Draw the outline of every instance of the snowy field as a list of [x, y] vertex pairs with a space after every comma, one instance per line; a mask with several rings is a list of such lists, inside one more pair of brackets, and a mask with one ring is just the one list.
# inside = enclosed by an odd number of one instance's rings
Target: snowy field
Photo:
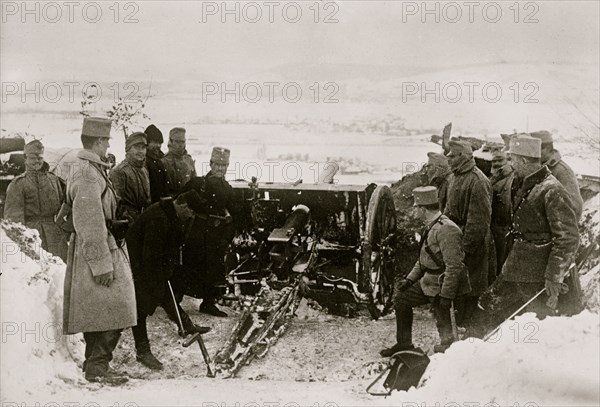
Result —
[[[198, 348], [182, 348], [174, 326], [160, 308], [149, 320], [149, 334], [155, 353], [165, 364], [165, 370], [153, 373], [136, 362], [130, 329], [124, 332], [111, 365], [130, 374], [131, 381], [123, 387], [115, 388], [85, 382], [81, 370], [84, 347], [81, 335], [65, 336], [61, 335], [64, 263], [40, 249], [37, 234], [18, 225], [2, 222], [2, 275], [0, 282], [2, 340], [0, 364], [3, 406], [42, 405], [114, 405], [141, 406], [201, 405], [206, 407], [237, 406], [420, 406], [597, 406], [600, 402], [600, 369], [599, 270], [598, 259], [591, 259], [580, 272], [588, 309], [574, 317], [551, 317], [539, 322], [532, 314], [526, 314], [509, 323], [491, 341], [469, 340], [454, 344], [444, 355], [434, 355], [420, 386], [407, 392], [396, 392], [386, 399], [369, 396], [364, 390], [386, 364], [377, 352], [394, 339], [394, 320], [391, 316], [375, 322], [367, 316], [344, 318], [327, 314], [303, 301], [288, 330], [266, 356], [243, 368], [234, 379], [209, 379]], [[231, 318], [221, 319], [197, 314], [198, 300], [187, 298], [182, 305], [196, 322], [214, 329], [204, 337], [209, 351], [213, 355], [229, 334], [238, 311], [226, 308]], [[413, 334], [417, 345], [428, 351], [439, 340], [429, 311], [420, 308], [416, 314]], [[598, 196], [587, 202], [584, 217], [589, 219], [589, 239], [598, 240], [600, 219]]]

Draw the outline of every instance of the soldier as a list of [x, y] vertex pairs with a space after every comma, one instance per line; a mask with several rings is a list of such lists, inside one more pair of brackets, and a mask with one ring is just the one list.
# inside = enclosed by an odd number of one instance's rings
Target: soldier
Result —
[[540, 164], [541, 150], [541, 143], [539, 139], [520, 135], [511, 140], [510, 151], [516, 175], [523, 178], [523, 183], [515, 198], [514, 215], [512, 226], [515, 239], [498, 279], [480, 298], [480, 306], [475, 315], [481, 336], [503, 321], [541, 290], [545, 288], [547, 301], [540, 296], [530, 304], [529, 310], [537, 313], [540, 318], [552, 313], [557, 304], [558, 296], [564, 292], [562, 282], [569, 270], [578, 247], [578, 233], [577, 220], [572, 202], [566, 189], [551, 173], [548, 168]]
[[21, 223], [28, 227], [38, 231], [41, 239], [43, 249], [59, 257], [66, 262], [67, 256], [67, 243], [64, 235], [60, 229], [54, 222], [55, 216], [59, 211], [64, 198], [64, 188], [59, 177], [48, 171], [49, 166], [43, 159], [44, 147], [39, 140], [34, 140], [24, 147], [26, 169], [24, 173], [16, 177], [9, 185], [6, 192], [6, 200], [4, 210], [4, 217], [12, 221]]
[[554, 149], [552, 134], [545, 130], [530, 133], [530, 136], [541, 140], [541, 163], [549, 168], [552, 174], [565, 188], [568, 192], [573, 202], [575, 213], [579, 221], [583, 210], [583, 200], [581, 195], [576, 177], [572, 169], [563, 161], [559, 152]]
[[509, 232], [512, 219], [511, 189], [514, 177], [514, 170], [509, 162], [505, 151], [498, 150], [493, 152], [491, 175], [490, 181], [492, 185], [492, 206], [491, 229], [496, 250], [496, 268], [495, 273], [490, 273], [491, 278], [490, 283], [499, 275], [506, 256], [507, 233]]
[[191, 178], [196, 177], [195, 163], [186, 150], [186, 139], [185, 135], [186, 131], [184, 128], [173, 128], [169, 134], [168, 153], [163, 157], [162, 161], [167, 171], [167, 175], [169, 182], [168, 191], [171, 196], [174, 196], [182, 190], [182, 188]]
[[427, 153], [428, 158], [428, 162], [426, 166], [426, 173], [427, 178], [426, 183], [435, 187], [438, 188], [440, 200], [440, 210], [444, 211], [445, 203], [446, 202], [441, 200], [447, 196], [448, 178], [450, 174], [450, 171], [447, 157], [441, 154], [433, 152]]
[[478, 296], [488, 287], [489, 249], [492, 244], [490, 227], [491, 217], [491, 186], [489, 180], [476, 166], [473, 158], [471, 144], [467, 141], [460, 141], [450, 140], [448, 158], [452, 173], [449, 178], [447, 199], [444, 214], [459, 226], [463, 234], [463, 246], [465, 253], [465, 264], [467, 268], [472, 291], [466, 297], [464, 303], [463, 325], [469, 326], [472, 314], [477, 305]]
[[158, 202], [160, 198], [168, 196], [168, 191], [169, 183], [165, 166], [162, 161], [164, 154], [161, 150], [161, 146], [164, 140], [162, 133], [155, 125], [151, 124], [146, 129], [144, 132], [147, 136], [147, 142], [146, 165], [149, 175], [151, 202], [153, 203]]
[[232, 187], [224, 178], [229, 162], [229, 149], [214, 147], [211, 157], [211, 171], [204, 177], [196, 177], [186, 184], [183, 190], [194, 190], [207, 199], [207, 213], [203, 216], [197, 216], [183, 252], [184, 259], [183, 264], [184, 273], [187, 277], [188, 283], [184, 285], [188, 290], [195, 291], [197, 296], [203, 299], [199, 307], [199, 312], [219, 317], [227, 317], [227, 314], [217, 307], [216, 303], [221, 294], [219, 287], [224, 284], [226, 271], [225, 258], [226, 251], [235, 231], [232, 218], [227, 208], [230, 204], [233, 191]]
[[125, 160], [115, 167], [110, 173], [110, 177], [119, 200], [118, 207], [118, 218], [128, 220], [130, 226], [137, 220], [145, 208], [150, 205], [150, 186], [148, 172], [145, 166], [146, 148], [146, 135], [141, 132], [137, 132], [130, 135], [127, 139], [125, 144], [126, 154]]
[[118, 245], [111, 228], [116, 215], [117, 205], [116, 194], [105, 171], [109, 167], [102, 159], [106, 154], [110, 139], [111, 120], [99, 118], [84, 118], [81, 139], [84, 149], [77, 154], [78, 160], [72, 167], [67, 182], [66, 201], [71, 205], [74, 230], [71, 236], [65, 281], [63, 327], [65, 335], [82, 332], [86, 343], [84, 368], [86, 381], [111, 383], [120, 384], [126, 382], [127, 378], [109, 368], [109, 363], [120, 336], [121, 330], [135, 325], [137, 320], [134, 286], [126, 249]]
[[[135, 285], [138, 317], [137, 325], [132, 328], [137, 354], [137, 360], [151, 369], [161, 370], [163, 365], [152, 353], [146, 327], [146, 317], [153, 314], [158, 304], [163, 307], [172, 321], [179, 323], [174, 301], [169, 290], [168, 283], [174, 276], [180, 263], [183, 246], [187, 244], [184, 238], [189, 233], [195, 214], [206, 213], [206, 207], [194, 190], [180, 195], [175, 201], [169, 198], [163, 199], [158, 203], [151, 205], [139, 218], [128, 231], [126, 240], [130, 256]], [[178, 303], [177, 306], [184, 331], [178, 333], [182, 336], [196, 332], [207, 333], [211, 328], [196, 326]]]
[[413, 307], [432, 302], [441, 344], [435, 346], [435, 352], [444, 351], [454, 340], [450, 315], [452, 302], [459, 300], [470, 291], [469, 277], [463, 262], [464, 254], [462, 246], [462, 233], [459, 227], [447, 217], [440, 213], [437, 188], [432, 186], [414, 188], [413, 194], [418, 217], [425, 222], [426, 227], [421, 239], [421, 246], [418, 260], [406, 278], [395, 280], [394, 304], [396, 314], [397, 344], [380, 352], [383, 357], [389, 357], [399, 351], [413, 348], [412, 337]]

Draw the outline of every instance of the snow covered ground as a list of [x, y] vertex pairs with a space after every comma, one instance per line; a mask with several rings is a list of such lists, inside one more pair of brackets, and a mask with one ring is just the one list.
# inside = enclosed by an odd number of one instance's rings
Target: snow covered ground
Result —
[[[183, 349], [172, 324], [160, 309], [149, 321], [150, 337], [156, 353], [166, 364], [164, 372], [151, 372], [135, 362], [130, 330], [125, 331], [115, 355], [114, 367], [128, 372], [132, 379], [126, 386], [115, 388], [84, 382], [80, 368], [84, 344], [79, 336], [61, 336], [64, 263], [40, 249], [37, 234], [16, 225], [3, 222], [0, 234], [2, 245], [2, 274], [0, 278], [2, 330], [1, 367], [2, 404], [6, 406], [29, 405], [79, 405], [90, 403], [105, 405], [127, 405], [280, 406], [419, 406], [426, 405], [455, 406], [569, 406], [598, 405], [600, 401], [600, 368], [597, 266], [593, 272], [596, 276], [584, 282], [586, 291], [595, 290], [595, 297], [587, 302], [591, 308], [572, 318], [554, 317], [539, 322], [532, 314], [525, 314], [505, 326], [497, 337], [486, 343], [478, 340], [458, 342], [443, 355], [434, 355], [424, 378], [425, 385], [407, 392], [398, 392], [386, 399], [369, 396], [363, 391], [385, 364], [376, 351], [392, 341], [394, 333], [393, 317], [374, 322], [367, 317], [345, 318], [324, 314], [303, 304], [290, 328], [265, 357], [244, 368], [236, 379], [207, 379], [199, 350], [193, 348]], [[231, 328], [234, 318], [220, 319], [197, 315], [195, 299], [186, 299], [183, 305], [195, 321], [213, 326], [213, 331], [205, 336], [209, 352], [214, 353]], [[418, 345], [429, 350], [437, 338], [432, 321], [424, 309], [416, 314], [415, 337]]]

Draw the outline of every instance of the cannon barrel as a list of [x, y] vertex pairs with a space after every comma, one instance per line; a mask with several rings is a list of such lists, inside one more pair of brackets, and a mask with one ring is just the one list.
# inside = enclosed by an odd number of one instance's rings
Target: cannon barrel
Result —
[[286, 219], [282, 227], [274, 229], [269, 236], [268, 241], [273, 242], [289, 241], [293, 236], [305, 227], [309, 219], [309, 213], [310, 211], [308, 207], [304, 205], [297, 205], [293, 207], [292, 212]]

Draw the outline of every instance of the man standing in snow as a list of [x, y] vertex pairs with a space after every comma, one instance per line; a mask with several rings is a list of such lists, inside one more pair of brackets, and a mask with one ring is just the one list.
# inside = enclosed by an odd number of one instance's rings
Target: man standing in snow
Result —
[[529, 305], [528, 310], [537, 313], [539, 318], [553, 314], [558, 302], [559, 295], [564, 293], [566, 285], [562, 282], [569, 271], [579, 244], [579, 239], [576, 213], [571, 199], [567, 190], [551, 173], [549, 169], [541, 164], [541, 141], [537, 138], [521, 135], [511, 138], [510, 151], [516, 175], [524, 180], [514, 200], [514, 215], [512, 223], [512, 231], [514, 242], [497, 280], [480, 298], [480, 306], [476, 311], [474, 317], [479, 329], [478, 336], [482, 336], [504, 320], [540, 291], [545, 289], [546, 295], [541, 296]]
[[26, 159], [26, 171], [12, 180], [7, 189], [4, 211], [4, 217], [12, 221], [21, 223], [30, 228], [35, 229], [39, 232], [43, 249], [59, 257], [65, 262], [67, 258], [67, 243], [64, 235], [59, 227], [54, 222], [54, 217], [59, 211], [64, 198], [64, 188], [59, 178], [48, 170], [49, 166], [44, 160], [44, 145], [38, 140], [34, 140], [25, 146], [24, 151]]
[[582, 215], [583, 201], [576, 177], [572, 169], [563, 161], [559, 152], [554, 149], [552, 134], [545, 130], [530, 133], [530, 136], [541, 140], [541, 163], [548, 167], [554, 177], [565, 187], [571, 198], [577, 219], [578, 221]]
[[110, 369], [109, 364], [119, 339], [121, 330], [135, 325], [137, 321], [134, 285], [126, 248], [118, 245], [112, 233], [117, 207], [116, 194], [110, 181], [105, 172], [109, 166], [103, 160], [109, 146], [111, 120], [100, 118], [84, 118], [81, 138], [84, 149], [77, 154], [78, 161], [73, 164], [67, 181], [66, 202], [71, 205], [74, 231], [71, 236], [65, 279], [63, 319], [63, 330], [66, 335], [82, 332], [86, 343], [84, 369], [86, 381], [121, 384], [127, 381], [127, 377]]
[[113, 184], [118, 197], [118, 218], [129, 220], [129, 225], [132, 225], [139, 217], [145, 208], [150, 205], [150, 185], [148, 171], [145, 166], [146, 150], [146, 135], [141, 132], [137, 132], [128, 136], [125, 144], [126, 154], [125, 160], [118, 164], [110, 173], [110, 179]]
[[209, 218], [196, 217], [195, 223], [183, 253], [183, 269], [189, 280], [194, 280], [191, 276], [196, 276], [197, 284], [192, 284], [199, 287], [198, 294], [203, 300], [199, 307], [199, 312], [219, 317], [227, 317], [226, 313], [219, 309], [216, 304], [221, 294], [219, 287], [225, 283], [226, 266], [224, 260], [228, 246], [234, 234], [234, 227], [229, 209], [233, 192], [231, 185], [224, 179], [229, 165], [230, 150], [222, 147], [214, 147], [211, 154], [210, 165], [210, 170], [205, 177], [195, 177], [185, 185], [184, 190], [195, 190], [200, 196], [207, 196]]
[[496, 270], [490, 270], [490, 284], [499, 275], [504, 261], [506, 257], [506, 248], [507, 240], [506, 236], [510, 229], [512, 218], [511, 189], [514, 177], [514, 170], [509, 162], [505, 151], [498, 150], [493, 152], [492, 164], [490, 181], [492, 186], [492, 206], [491, 229], [494, 241], [496, 252]]
[[435, 346], [435, 351], [444, 351], [454, 340], [450, 316], [452, 301], [459, 300], [471, 290], [467, 271], [464, 262], [464, 252], [462, 246], [462, 232], [457, 225], [439, 211], [438, 192], [436, 186], [416, 187], [413, 192], [417, 215], [427, 226], [421, 237], [421, 246], [418, 260], [406, 278], [396, 280], [394, 295], [394, 302], [396, 317], [396, 345], [379, 352], [384, 357], [390, 357], [396, 352], [413, 348], [412, 337], [413, 307], [432, 302], [441, 344]]
[[460, 227], [463, 234], [463, 246], [465, 253], [464, 261], [468, 271], [472, 290], [465, 299], [464, 312], [462, 316], [463, 325], [471, 327], [471, 317], [477, 306], [478, 296], [488, 287], [489, 251], [492, 244], [490, 227], [491, 217], [491, 185], [487, 177], [476, 166], [473, 156], [471, 143], [464, 140], [449, 140], [450, 151], [447, 155], [452, 172], [448, 184], [448, 195], [444, 211], [445, 215]]
[[186, 129], [177, 127], [172, 129], [169, 134], [168, 153], [163, 157], [162, 161], [166, 169], [169, 182], [169, 188], [168, 193], [172, 196], [176, 195], [181, 191], [183, 186], [192, 178], [196, 176], [195, 163], [186, 150]]
[[[151, 369], [160, 370], [164, 365], [152, 354], [146, 326], [146, 319], [160, 305], [165, 309], [170, 319], [178, 323], [177, 311], [168, 286], [181, 263], [183, 247], [187, 245], [185, 239], [192, 227], [195, 215], [206, 214], [206, 206], [195, 191], [190, 191], [180, 195], [175, 201], [169, 198], [162, 199], [159, 203], [151, 205], [128, 230], [126, 241], [130, 256], [135, 285], [138, 316], [137, 326], [132, 328], [137, 354], [137, 360]], [[196, 326], [177, 303], [179, 314], [185, 332], [180, 332], [181, 336], [198, 332], [203, 333], [209, 332], [209, 328]]]
[[161, 146], [164, 142], [162, 133], [155, 125], [151, 124], [146, 129], [144, 132], [147, 136], [146, 167], [148, 171], [149, 177], [151, 200], [152, 203], [160, 202], [160, 198], [168, 196], [168, 187], [169, 183], [165, 166], [162, 160], [164, 158], [164, 154], [161, 150]]

